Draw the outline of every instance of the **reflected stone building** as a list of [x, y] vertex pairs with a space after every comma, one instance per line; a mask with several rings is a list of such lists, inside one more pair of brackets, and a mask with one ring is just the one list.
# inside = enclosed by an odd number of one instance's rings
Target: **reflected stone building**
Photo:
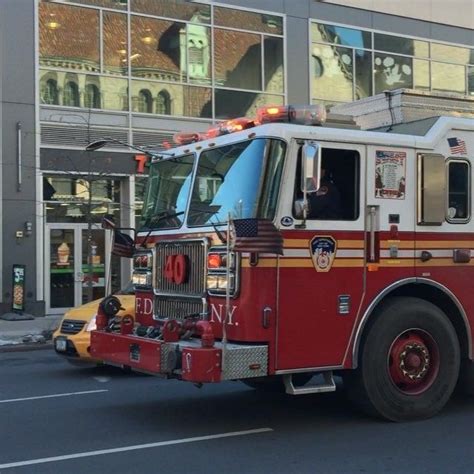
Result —
[[203, 131], [216, 121], [230, 117], [253, 116], [258, 105], [315, 102], [330, 106], [402, 87], [474, 96], [474, 17], [471, 0], [458, 0], [466, 5], [464, 16], [434, 0], [413, 0], [416, 8], [411, 18], [398, 1], [379, 9], [383, 2], [360, 0], [229, 0], [215, 1], [155, 0], [4, 0], [0, 1], [0, 92], [1, 106], [0, 159], [2, 164], [1, 237], [0, 312], [7, 312], [12, 306], [12, 265], [26, 265], [25, 310], [34, 314], [57, 313], [105, 293], [105, 282], [110, 274], [114, 290], [126, 283], [130, 273], [130, 262], [104, 258], [110, 248], [110, 236], [97, 225], [104, 213], [112, 213], [119, 224], [126, 227], [138, 225], [146, 171], [138, 157], [127, 148], [113, 145], [101, 152], [86, 153], [83, 146], [95, 139], [109, 137], [131, 144], [161, 149], [176, 131]]

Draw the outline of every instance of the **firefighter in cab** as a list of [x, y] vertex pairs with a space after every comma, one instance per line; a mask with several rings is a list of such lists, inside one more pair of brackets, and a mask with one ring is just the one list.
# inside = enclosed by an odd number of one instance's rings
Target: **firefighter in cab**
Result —
[[321, 169], [321, 173], [320, 186], [316, 192], [309, 194], [308, 198], [309, 204], [309, 219], [339, 219], [342, 217], [341, 198], [338, 188], [336, 187], [330, 174], [326, 169]]

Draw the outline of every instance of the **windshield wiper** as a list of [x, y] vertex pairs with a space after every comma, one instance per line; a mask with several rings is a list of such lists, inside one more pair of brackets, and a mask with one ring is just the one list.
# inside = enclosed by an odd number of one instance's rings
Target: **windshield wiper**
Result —
[[217, 235], [221, 242], [221, 243], [225, 244], [227, 241], [222, 232], [218, 229], [217, 225], [224, 225], [224, 223], [216, 223], [211, 220], [219, 211], [222, 207], [218, 205], [206, 205], [205, 208], [201, 208], [201, 209], [197, 206], [193, 208], [193, 212], [190, 212], [188, 217], [210, 214], [209, 222], [212, 226]]
[[151, 233], [154, 229], [151, 225], [156, 225], [160, 222], [167, 219], [171, 219], [179, 216], [184, 214], [184, 211], [176, 212], [170, 210], [166, 210], [155, 214], [149, 217], [145, 220], [144, 224], [141, 229], [146, 227], [150, 229], [149, 230], [143, 241], [141, 245], [144, 247]]

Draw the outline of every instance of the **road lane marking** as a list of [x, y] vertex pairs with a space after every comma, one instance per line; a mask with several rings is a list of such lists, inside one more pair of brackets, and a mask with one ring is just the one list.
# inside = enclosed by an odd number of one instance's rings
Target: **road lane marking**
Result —
[[0, 400], [0, 403], [10, 403], [24, 401], [43, 399], [52, 398], [64, 397], [82, 395], [99, 393], [109, 391], [106, 389], [102, 389], [100, 390], [84, 391], [67, 393], [55, 394], [40, 396], [32, 397], [18, 398], [14, 399]]
[[232, 432], [194, 437], [144, 444], [92, 451], [66, 455], [43, 458], [9, 463], [4, 464], [0, 464], [0, 469], [4, 469], [39, 464], [75, 459], [123, 452], [146, 449], [172, 445], [211, 440], [222, 438], [235, 437], [263, 433], [268, 432], [272, 432], [273, 428], [261, 428], [249, 430]]

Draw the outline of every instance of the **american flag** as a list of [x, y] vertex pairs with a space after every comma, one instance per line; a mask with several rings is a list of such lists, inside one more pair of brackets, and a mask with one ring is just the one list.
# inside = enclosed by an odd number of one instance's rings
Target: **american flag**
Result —
[[250, 218], [248, 219], [240, 219], [232, 220], [230, 224], [231, 228], [231, 244], [232, 250], [242, 252], [254, 252], [283, 254], [283, 238], [280, 232], [270, 220]]
[[133, 256], [134, 248], [134, 242], [132, 238], [128, 235], [116, 230], [114, 233], [114, 239], [112, 249], [112, 254], [121, 257], [125, 257], [130, 258]]
[[466, 145], [464, 141], [456, 137], [452, 137], [454, 138], [448, 138], [447, 140], [452, 154], [467, 154], [467, 150]]

